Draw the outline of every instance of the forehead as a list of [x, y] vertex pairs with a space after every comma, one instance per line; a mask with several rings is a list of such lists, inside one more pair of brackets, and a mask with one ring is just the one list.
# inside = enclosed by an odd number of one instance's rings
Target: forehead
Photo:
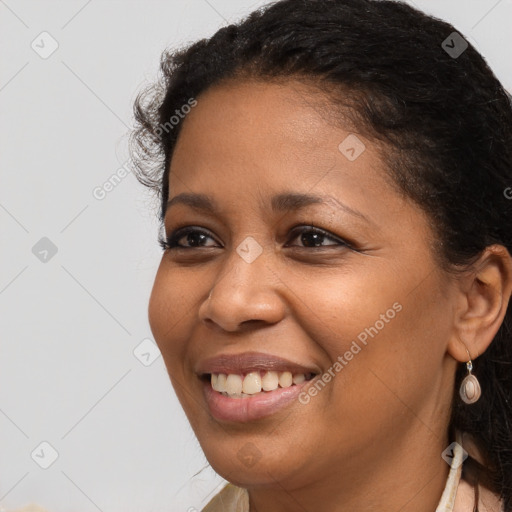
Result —
[[[345, 173], [345, 181], [351, 179], [354, 187], [360, 184], [364, 168], [370, 166], [374, 180], [383, 168], [378, 150], [373, 144], [345, 128], [333, 124], [331, 115], [326, 115], [328, 99], [319, 95], [318, 90], [295, 81], [287, 83], [246, 82], [236, 83], [232, 82], [211, 88], [197, 98], [198, 104], [185, 118], [170, 166], [172, 181], [173, 175], [177, 179], [214, 181], [218, 185], [232, 183], [249, 186], [253, 183], [247, 179], [253, 177], [261, 186], [271, 182], [282, 188], [295, 184], [303, 184], [305, 188], [311, 188], [321, 181], [335, 181]], [[357, 154], [353, 154], [345, 153], [354, 149]]]

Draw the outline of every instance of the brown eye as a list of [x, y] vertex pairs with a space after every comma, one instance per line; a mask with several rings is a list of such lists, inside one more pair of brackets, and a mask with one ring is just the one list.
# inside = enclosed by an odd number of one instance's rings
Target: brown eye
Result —
[[[166, 238], [160, 237], [158, 241], [163, 250], [177, 249], [192, 249], [200, 247], [212, 247], [212, 245], [206, 245], [206, 241], [209, 239], [214, 240], [212, 236], [207, 231], [191, 227], [179, 229], [173, 232]], [[185, 240], [184, 244], [179, 241]], [[188, 244], [190, 245], [183, 245]]]
[[[296, 235], [291, 239], [294, 240], [299, 239], [303, 245], [299, 245], [299, 247], [311, 247], [342, 246], [349, 246], [346, 242], [320, 229], [312, 227], [303, 227], [297, 230], [295, 228], [292, 232]], [[334, 243], [323, 244], [325, 241], [329, 241]]]

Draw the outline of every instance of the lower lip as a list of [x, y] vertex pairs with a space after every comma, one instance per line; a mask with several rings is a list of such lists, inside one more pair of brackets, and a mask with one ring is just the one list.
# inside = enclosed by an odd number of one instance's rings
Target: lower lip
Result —
[[281, 410], [297, 398], [303, 387], [312, 381], [305, 381], [299, 385], [295, 385], [285, 388], [279, 388], [273, 391], [260, 393], [249, 397], [241, 398], [230, 398], [212, 389], [210, 382], [205, 381], [203, 387], [203, 393], [212, 416], [218, 420], [236, 422], [247, 422], [270, 416]]

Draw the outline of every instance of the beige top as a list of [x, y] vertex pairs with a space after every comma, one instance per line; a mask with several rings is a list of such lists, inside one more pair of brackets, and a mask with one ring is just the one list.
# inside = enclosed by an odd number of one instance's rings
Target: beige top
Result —
[[[461, 478], [463, 458], [462, 437], [457, 433], [457, 443], [454, 448], [450, 470], [444, 490], [435, 512], [473, 512], [475, 494], [473, 487]], [[202, 510], [202, 512], [249, 512], [249, 498], [247, 490], [228, 483], [223, 488]], [[498, 497], [490, 491], [480, 486], [479, 502], [478, 507], [479, 512], [503, 512], [503, 504]]]

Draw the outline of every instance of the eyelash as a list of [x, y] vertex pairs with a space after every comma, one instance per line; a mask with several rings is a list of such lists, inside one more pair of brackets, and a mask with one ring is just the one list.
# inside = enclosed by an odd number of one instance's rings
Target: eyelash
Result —
[[[198, 233], [203, 234], [213, 239], [213, 238], [207, 231], [193, 227], [187, 227], [183, 228], [180, 228], [171, 233], [166, 239], [161, 234], [158, 239], [158, 242], [163, 251], [182, 249], [188, 250], [201, 248], [201, 246], [195, 247], [182, 246], [177, 243], [180, 239], [191, 233]], [[338, 246], [343, 246], [354, 250], [354, 247], [346, 241], [330, 234], [326, 231], [310, 224], [297, 231], [297, 226], [291, 229], [294, 234], [292, 240], [304, 233], [313, 233], [322, 235], [327, 239], [334, 242], [337, 242]], [[310, 247], [313, 249], [318, 249], [324, 247], [328, 247], [333, 245], [327, 245], [329, 246]], [[306, 249], [311, 248], [304, 246], [298, 246]]]

